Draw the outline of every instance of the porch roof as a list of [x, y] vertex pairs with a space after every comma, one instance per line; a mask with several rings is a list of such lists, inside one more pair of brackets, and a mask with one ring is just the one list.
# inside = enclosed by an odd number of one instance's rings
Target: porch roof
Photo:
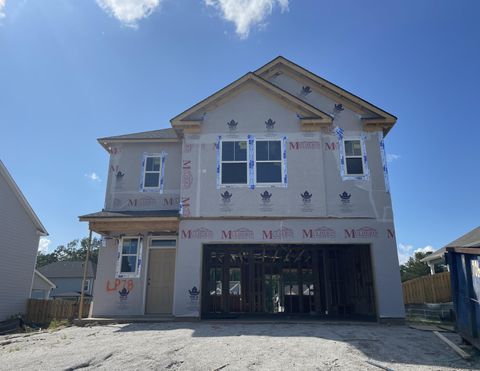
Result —
[[79, 216], [80, 221], [87, 221], [95, 219], [126, 218], [140, 218], [163, 217], [179, 217], [179, 210], [145, 210], [113, 211], [101, 210], [101, 211]]
[[84, 215], [79, 217], [79, 221], [85, 221], [89, 223], [89, 229], [102, 235], [112, 235], [120, 233], [139, 232], [178, 232], [179, 218], [179, 214], [178, 210], [160, 210], [126, 211], [109, 211], [103, 210], [98, 212]]

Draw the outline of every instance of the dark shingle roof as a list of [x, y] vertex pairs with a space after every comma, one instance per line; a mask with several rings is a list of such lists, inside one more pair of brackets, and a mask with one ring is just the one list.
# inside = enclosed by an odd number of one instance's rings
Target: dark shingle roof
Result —
[[[42, 267], [36, 269], [47, 278], [82, 278], [84, 269], [84, 261], [60, 261], [58, 262], [54, 262]], [[95, 277], [96, 264], [89, 262], [87, 269], [87, 277]]]
[[448, 244], [440, 249], [437, 250], [428, 256], [422, 259], [421, 261], [426, 262], [438, 259], [443, 257], [443, 255], [448, 247], [473, 248], [480, 247], [480, 227], [477, 227], [453, 241]]
[[179, 210], [159, 210], [137, 211], [108, 211], [102, 210], [102, 211], [89, 214], [83, 215], [79, 217], [80, 219], [109, 218], [128, 218], [137, 217], [141, 218], [148, 217], [179, 217]]
[[98, 141], [103, 142], [123, 140], [147, 140], [152, 139], [150, 140], [161, 139], [179, 139], [174, 129], [170, 128], [163, 129], [150, 131], [141, 132], [109, 137], [99, 138]]

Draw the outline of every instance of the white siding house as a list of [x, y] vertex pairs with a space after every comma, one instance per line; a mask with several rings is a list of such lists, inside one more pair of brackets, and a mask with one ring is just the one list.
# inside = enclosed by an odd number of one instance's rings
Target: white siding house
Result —
[[4, 165], [0, 160], [0, 250], [2, 258], [0, 260], [0, 322], [16, 314], [25, 312], [27, 300], [30, 296], [40, 236], [48, 235], [46, 230], [23, 195]]

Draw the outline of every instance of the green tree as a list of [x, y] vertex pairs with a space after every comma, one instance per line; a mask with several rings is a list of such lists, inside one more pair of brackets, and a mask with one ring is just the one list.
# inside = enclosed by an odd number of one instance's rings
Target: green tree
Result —
[[410, 257], [406, 263], [401, 265], [400, 268], [401, 278], [402, 282], [430, 274], [430, 269], [426, 263], [421, 262], [421, 260], [433, 252], [415, 252], [414, 256]]
[[[67, 245], [59, 245], [53, 252], [45, 254], [40, 252], [37, 257], [37, 268], [54, 262], [61, 261], [83, 261], [85, 260], [88, 244], [88, 236], [83, 238], [70, 241]], [[92, 238], [92, 242], [89, 259], [94, 263], [98, 263], [98, 252], [101, 245], [101, 239], [95, 237]]]

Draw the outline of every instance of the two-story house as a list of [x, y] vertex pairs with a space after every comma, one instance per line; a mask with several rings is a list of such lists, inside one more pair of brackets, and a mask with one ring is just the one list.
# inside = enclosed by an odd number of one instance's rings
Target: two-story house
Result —
[[0, 322], [19, 314], [24, 314], [27, 308], [27, 301], [30, 296], [33, 284], [35, 267], [40, 237], [49, 235], [48, 233], [9, 172], [0, 159], [0, 251], [1, 255], [0, 264]]
[[151, 315], [170, 314], [177, 317], [308, 316], [323, 318], [370, 318], [380, 320], [402, 319], [404, 315], [392, 209], [383, 139], [396, 122], [396, 117], [282, 57], [278, 57], [254, 72], [250, 72], [172, 119], [172, 128], [98, 139], [110, 155], [109, 175], [104, 209], [100, 212], [82, 216], [80, 220], [89, 222], [89, 228], [104, 236], [104, 246], [100, 251], [93, 305], [93, 316]]

